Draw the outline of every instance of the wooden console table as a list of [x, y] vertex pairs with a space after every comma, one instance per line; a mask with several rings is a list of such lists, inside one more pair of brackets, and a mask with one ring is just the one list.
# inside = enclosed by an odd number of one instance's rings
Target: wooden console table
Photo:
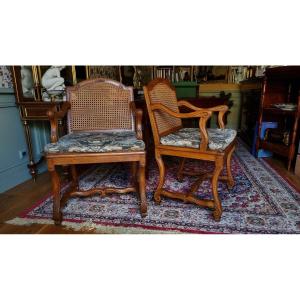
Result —
[[[29, 162], [28, 166], [31, 176], [35, 181], [37, 174], [37, 165], [42, 161], [43, 157], [37, 162], [34, 161], [32, 143], [31, 133], [30, 126], [30, 122], [35, 121], [48, 121], [47, 111], [51, 109], [56, 109], [54, 110], [59, 111], [63, 102], [42, 102], [40, 94], [40, 86], [35, 81], [34, 91], [34, 95], [30, 96], [25, 96], [23, 92], [22, 84], [21, 79], [21, 68], [18, 66], [12, 66], [11, 69], [13, 80], [14, 89], [16, 97], [16, 104], [19, 109], [21, 119], [24, 126], [26, 142], [28, 148]], [[62, 120], [59, 121], [60, 127], [60, 135], [63, 129], [62, 123], [63, 124]]]
[[[61, 109], [62, 102], [58, 103], [46, 102], [21, 102], [17, 103], [20, 112], [20, 116], [24, 126], [25, 132], [26, 141], [28, 149], [29, 161], [28, 167], [31, 175], [35, 181], [37, 174], [37, 168], [38, 164], [42, 161], [43, 157], [37, 162], [34, 161], [32, 145], [32, 140], [31, 136], [30, 123], [32, 121], [49, 121], [47, 114], [47, 111], [54, 108], [57, 112]], [[59, 121], [60, 129], [60, 136], [62, 133], [62, 120]]]

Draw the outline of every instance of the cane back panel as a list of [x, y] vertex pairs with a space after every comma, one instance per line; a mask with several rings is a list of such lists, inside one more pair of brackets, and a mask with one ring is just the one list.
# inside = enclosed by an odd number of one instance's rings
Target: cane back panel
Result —
[[133, 100], [133, 91], [131, 87], [127, 87], [118, 82], [111, 80], [100, 78], [97, 79], [87, 80], [67, 89], [67, 97], [71, 104], [71, 108], [68, 117], [68, 126], [69, 132], [76, 131], [86, 131], [109, 130], [121, 129], [126, 130], [134, 130], [134, 122], [130, 104]]
[[[168, 82], [159, 82], [149, 89], [149, 93], [151, 104], [160, 103], [166, 106], [170, 109], [174, 111], [179, 113], [178, 105], [177, 101], [176, 92], [170, 86]], [[171, 116], [165, 112], [159, 111], [154, 111], [154, 117], [156, 121], [158, 133], [161, 135], [163, 135], [173, 129], [177, 128], [182, 125], [181, 119]]]

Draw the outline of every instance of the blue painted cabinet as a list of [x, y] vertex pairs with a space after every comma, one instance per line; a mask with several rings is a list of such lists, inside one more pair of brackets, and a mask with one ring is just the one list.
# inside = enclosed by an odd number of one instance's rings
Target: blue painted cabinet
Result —
[[[9, 88], [0, 88], [0, 192], [3, 192], [31, 178], [27, 167], [28, 161], [28, 153], [23, 126], [20, 118], [19, 111], [15, 103], [15, 98], [13, 89]], [[33, 149], [34, 155], [37, 160], [41, 157], [44, 145], [49, 141], [49, 128], [42, 121], [37, 124], [33, 124], [31, 129], [33, 142]], [[39, 172], [42, 172], [46, 170], [45, 163], [39, 167]]]

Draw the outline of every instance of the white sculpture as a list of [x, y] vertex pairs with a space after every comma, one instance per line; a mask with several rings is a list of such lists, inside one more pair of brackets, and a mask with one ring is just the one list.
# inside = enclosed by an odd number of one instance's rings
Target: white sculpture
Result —
[[42, 85], [46, 90], [47, 91], [43, 93], [43, 97], [44, 101], [50, 101], [49, 95], [52, 96], [60, 95], [64, 92], [65, 88], [64, 79], [60, 74], [60, 71], [66, 67], [64, 66], [51, 66], [45, 73], [42, 78]]
[[34, 85], [32, 76], [32, 72], [31, 67], [25, 66], [21, 66], [21, 72], [20, 70], [21, 76], [22, 90], [24, 97], [33, 97], [34, 95]]

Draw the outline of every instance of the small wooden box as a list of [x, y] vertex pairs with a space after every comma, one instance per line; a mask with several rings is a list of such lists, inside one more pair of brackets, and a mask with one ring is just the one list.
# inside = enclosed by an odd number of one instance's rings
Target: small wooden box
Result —
[[300, 179], [300, 154], [298, 154], [297, 157], [295, 167], [295, 173]]

